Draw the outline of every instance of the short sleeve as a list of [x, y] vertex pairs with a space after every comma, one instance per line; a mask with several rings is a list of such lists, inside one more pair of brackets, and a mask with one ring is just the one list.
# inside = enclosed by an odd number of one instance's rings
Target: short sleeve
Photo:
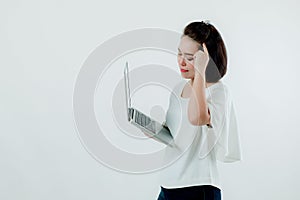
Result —
[[181, 106], [179, 100], [179, 92], [182, 87], [185, 83], [185, 81], [181, 81], [177, 84], [176, 84], [172, 90], [172, 91], [169, 98], [169, 105], [166, 114], [165, 120], [165, 124], [169, 129], [171, 133], [173, 138], [177, 138], [175, 137], [177, 136], [180, 123], [179, 124], [181, 117], [181, 110], [177, 108], [181, 108]]
[[210, 114], [210, 126], [202, 126], [202, 136], [199, 153], [199, 158], [202, 159], [208, 155], [212, 150], [215, 153], [217, 160], [224, 162], [233, 162], [241, 160], [241, 152], [238, 126], [236, 114], [234, 104], [228, 89], [223, 83], [220, 87], [215, 88], [207, 90], [207, 103]]

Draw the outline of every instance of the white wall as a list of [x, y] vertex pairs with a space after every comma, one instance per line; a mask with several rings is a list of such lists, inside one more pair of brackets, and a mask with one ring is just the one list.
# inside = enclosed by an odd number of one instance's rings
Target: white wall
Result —
[[247, 200], [258, 199], [299, 199], [297, 182], [300, 178], [300, 162], [298, 158], [300, 131], [299, 124], [300, 96], [297, 82], [299, 50], [298, 45], [300, 41], [299, 3], [293, 0], [283, 1], [200, 1], [96, 1], [61, 1], [16, 0], [0, 2], [0, 64], [1, 68], [0, 79], [1, 86], [0, 99], [1, 116], [0, 123], [0, 199], [73, 199], [155, 199], [159, 191], [159, 184], [157, 180], [157, 173], [135, 175], [118, 172], [104, 166], [92, 158], [81, 144], [74, 127], [72, 108], [72, 96], [74, 84], [81, 65], [94, 48], [101, 43], [122, 32], [145, 27], [157, 27], [181, 32], [183, 28], [189, 21], [196, 20], [209, 19], [221, 32], [227, 45], [229, 56], [229, 69], [224, 81], [231, 87], [236, 103], [239, 118], [243, 151], [243, 161], [235, 164], [219, 164], [223, 183], [223, 197], [228, 200], [241, 199]]

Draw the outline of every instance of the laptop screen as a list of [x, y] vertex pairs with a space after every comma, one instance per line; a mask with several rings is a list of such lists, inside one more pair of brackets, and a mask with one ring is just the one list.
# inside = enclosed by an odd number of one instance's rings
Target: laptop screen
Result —
[[131, 108], [131, 100], [130, 95], [129, 80], [129, 75], [128, 62], [126, 62], [124, 70], [124, 74], [125, 88], [126, 104], [126, 110], [128, 117], [128, 121], [130, 121], [130, 117], [129, 108]]

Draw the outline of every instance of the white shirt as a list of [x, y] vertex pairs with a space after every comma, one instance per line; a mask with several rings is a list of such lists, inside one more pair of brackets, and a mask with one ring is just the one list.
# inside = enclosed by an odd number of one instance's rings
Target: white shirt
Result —
[[241, 160], [241, 154], [238, 128], [234, 105], [229, 92], [228, 88], [221, 80], [205, 89], [207, 102], [210, 113], [212, 127], [204, 126], [194, 126], [189, 122], [187, 114], [189, 99], [181, 97], [182, 91], [187, 81], [183, 80], [175, 86], [169, 100], [169, 106], [166, 117], [166, 124], [169, 128], [174, 138], [175, 147], [167, 146], [165, 150], [165, 154], [164, 161], [168, 166], [160, 171], [160, 183], [163, 188], [176, 188], [200, 185], [212, 185], [221, 188], [216, 159], [223, 162], [232, 162]]

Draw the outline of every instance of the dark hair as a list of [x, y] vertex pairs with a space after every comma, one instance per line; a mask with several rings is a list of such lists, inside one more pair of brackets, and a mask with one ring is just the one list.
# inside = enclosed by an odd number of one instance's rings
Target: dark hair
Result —
[[222, 78], [226, 74], [227, 68], [227, 55], [225, 45], [221, 36], [217, 29], [212, 25], [208, 23], [202, 21], [200, 22], [192, 22], [185, 27], [183, 34], [191, 38], [197, 42], [202, 46], [202, 43], [205, 43], [210, 56], [210, 60], [206, 69], [206, 82], [212, 83], [216, 82]]

